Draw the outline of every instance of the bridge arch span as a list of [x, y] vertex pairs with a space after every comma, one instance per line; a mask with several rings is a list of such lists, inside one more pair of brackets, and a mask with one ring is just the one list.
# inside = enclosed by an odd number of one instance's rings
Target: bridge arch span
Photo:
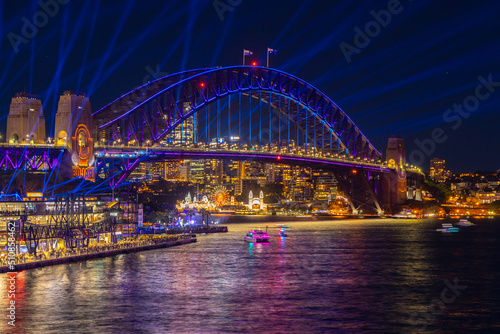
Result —
[[[214, 141], [219, 144], [231, 137], [238, 137], [241, 145], [256, 147], [260, 150], [292, 152], [325, 156], [343, 156], [365, 160], [378, 161], [382, 156], [345, 113], [328, 97], [312, 85], [290, 74], [270, 68], [251, 66], [234, 66], [214, 69], [188, 71], [165, 77], [121, 97], [94, 114], [98, 129], [98, 143], [104, 145], [152, 147], [175, 144], [174, 132], [185, 125], [189, 118], [193, 119], [193, 145], [208, 145]], [[149, 89], [150, 84], [155, 89]]]

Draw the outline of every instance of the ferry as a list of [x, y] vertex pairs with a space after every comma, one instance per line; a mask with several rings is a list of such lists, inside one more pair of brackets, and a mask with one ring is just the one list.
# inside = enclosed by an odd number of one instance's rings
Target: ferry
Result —
[[462, 226], [472, 226], [477, 225], [473, 223], [466, 219], [460, 219], [458, 223], [457, 224], [457, 225]]
[[458, 227], [454, 227], [453, 224], [449, 223], [443, 223], [442, 226], [442, 228], [435, 230], [437, 231], [445, 233], [452, 233], [460, 231]]
[[269, 235], [265, 232], [259, 229], [260, 230], [253, 231], [255, 230], [250, 230], [244, 238], [245, 241], [251, 243], [269, 243], [270, 239]]
[[391, 218], [398, 219], [418, 219], [419, 217], [415, 214], [411, 213], [411, 211], [405, 212], [406, 211], [401, 211], [400, 213], [392, 215]]

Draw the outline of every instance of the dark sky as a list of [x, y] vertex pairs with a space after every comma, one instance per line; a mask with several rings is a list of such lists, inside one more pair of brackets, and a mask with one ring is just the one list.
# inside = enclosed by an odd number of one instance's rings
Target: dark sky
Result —
[[[405, 139], [409, 161], [427, 167], [429, 159], [437, 156], [447, 160], [447, 167], [456, 172], [480, 170], [496, 170], [500, 168], [500, 25], [498, 1], [434, 0], [375, 1], [272, 1], [248, 0], [112, 1], [42, 0], [49, 13], [36, 1], [1, 1], [0, 133], [4, 134], [10, 101], [16, 92], [26, 91], [41, 97], [46, 117], [50, 119], [55, 112], [59, 95], [67, 89], [88, 92], [94, 112], [114, 99], [160, 74], [177, 72], [185, 69], [242, 64], [242, 48], [254, 51], [253, 58], [265, 66], [266, 47], [276, 48], [279, 53], [271, 57], [271, 66], [295, 75], [311, 83], [332, 98], [353, 120], [374, 145], [383, 152], [389, 135], [398, 134]], [[36, 34], [22, 27], [33, 22], [34, 18], [39, 21]], [[488, 87], [476, 88], [483, 81], [489, 81]], [[221, 13], [217, 12], [215, 5], [228, 9]], [[369, 34], [364, 40], [356, 30]], [[374, 20], [377, 15], [382, 24]]]

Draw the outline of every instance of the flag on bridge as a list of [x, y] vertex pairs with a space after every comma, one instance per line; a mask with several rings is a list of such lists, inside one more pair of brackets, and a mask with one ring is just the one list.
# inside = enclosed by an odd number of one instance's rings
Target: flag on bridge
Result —
[[244, 50], [246, 49], [242, 50], [244, 51], [244, 55], [246, 56], [251, 55], [253, 55], [253, 52], [248, 50]]
[[277, 50], [275, 49], [268, 48], [268, 53], [271, 54], [277, 54]]

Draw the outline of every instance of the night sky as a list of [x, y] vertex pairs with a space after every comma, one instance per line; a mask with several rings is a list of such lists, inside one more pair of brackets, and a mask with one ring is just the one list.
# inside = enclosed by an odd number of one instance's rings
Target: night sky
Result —
[[[85, 91], [89, 97], [94, 112], [121, 95], [157, 76], [188, 69], [242, 64], [242, 49], [252, 50], [255, 54], [247, 60], [255, 60], [265, 67], [266, 47], [277, 49], [279, 53], [271, 56], [271, 66], [297, 76], [312, 84], [329, 96], [344, 110], [378, 149], [384, 153], [388, 136], [395, 134], [405, 138], [408, 160], [427, 169], [429, 160], [434, 157], [446, 158], [448, 168], [455, 172], [500, 169], [499, 145], [500, 141], [500, 4], [496, 1], [445, 0], [361, 1], [266, 1], [249, 0], [112, 1], [42, 0], [49, 13], [36, 1], [1, 1], [0, 133], [4, 135], [10, 101], [16, 92], [26, 91], [41, 97], [48, 122], [56, 111], [59, 95], [65, 90]], [[39, 24], [36, 34], [23, 28], [27, 21], [33, 23], [35, 17]], [[53, 125], [48, 127], [48, 134], [53, 136]], [[425, 143], [424, 150], [416, 143]]]

